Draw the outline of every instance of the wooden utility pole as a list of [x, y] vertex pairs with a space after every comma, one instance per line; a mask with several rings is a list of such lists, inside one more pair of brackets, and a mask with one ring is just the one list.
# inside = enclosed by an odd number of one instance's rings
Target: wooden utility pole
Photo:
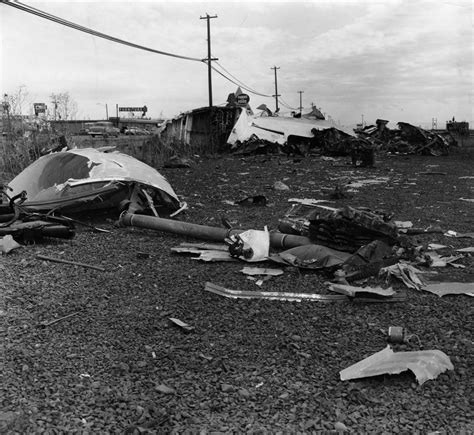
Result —
[[298, 91], [298, 92], [300, 95], [300, 107], [299, 105], [300, 114], [302, 114], [302, 108], [303, 110], [302, 101], [302, 93], [304, 93], [304, 91]]
[[218, 58], [211, 58], [211, 44], [210, 23], [210, 19], [215, 18], [217, 18], [217, 15], [211, 16], [210, 15], [206, 13], [206, 17], [200, 17], [200, 19], [206, 19], [207, 21], [207, 31], [208, 53], [207, 59], [208, 69], [208, 81], [209, 103], [209, 107], [213, 107], [212, 92], [212, 77], [211, 73], [212, 69], [211, 65], [211, 61], [216, 60], [218, 60]]
[[276, 109], [275, 112], [276, 114], [279, 110], [278, 101], [278, 96], [279, 98], [280, 94], [278, 94], [277, 81], [277, 69], [280, 69], [280, 67], [273, 66], [275, 67], [269, 68], [274, 70], [275, 84], [275, 95], [273, 95], [275, 98]]

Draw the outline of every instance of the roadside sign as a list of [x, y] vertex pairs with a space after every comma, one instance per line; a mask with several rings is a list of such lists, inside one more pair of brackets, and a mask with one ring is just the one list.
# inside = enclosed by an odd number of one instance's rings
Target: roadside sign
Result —
[[240, 94], [236, 96], [236, 104], [240, 106], [246, 106], [249, 102], [250, 98], [249, 95], [245, 94]]
[[40, 113], [45, 113], [47, 108], [46, 104], [44, 103], [35, 103], [33, 104], [35, 113], [37, 115]]

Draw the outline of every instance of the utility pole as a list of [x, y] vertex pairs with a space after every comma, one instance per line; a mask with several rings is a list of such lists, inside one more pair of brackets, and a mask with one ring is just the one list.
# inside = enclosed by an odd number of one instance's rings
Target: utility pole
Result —
[[361, 115], [362, 121], [362, 129], [364, 126], [364, 115], [363, 114]]
[[302, 101], [302, 93], [304, 93], [304, 91], [297, 91], [300, 95], [300, 107], [299, 105], [300, 114], [302, 114], [302, 108], [303, 110]]
[[210, 23], [210, 19], [215, 18], [217, 18], [217, 15], [211, 16], [210, 15], [206, 13], [206, 17], [200, 17], [200, 19], [206, 19], [207, 21], [207, 31], [208, 53], [207, 59], [208, 69], [208, 80], [209, 102], [209, 107], [213, 107], [212, 94], [212, 78], [211, 73], [212, 69], [211, 65], [211, 61], [216, 60], [218, 60], [218, 58], [211, 58], [211, 44]]
[[277, 80], [277, 69], [280, 69], [280, 67], [273, 66], [275, 67], [269, 68], [274, 70], [275, 82], [275, 95], [273, 95], [275, 98], [276, 109], [275, 112], [276, 114], [279, 110], [278, 103], [278, 98], [280, 95], [279, 93], [278, 95]]

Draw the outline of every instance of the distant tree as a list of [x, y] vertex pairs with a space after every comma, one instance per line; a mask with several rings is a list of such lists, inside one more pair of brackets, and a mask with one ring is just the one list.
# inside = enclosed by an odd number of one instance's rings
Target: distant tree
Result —
[[49, 118], [57, 120], [62, 120], [75, 119], [78, 109], [77, 104], [67, 91], [60, 93], [52, 93], [50, 96], [51, 104], [48, 110]]
[[20, 85], [16, 91], [4, 95], [4, 99], [9, 105], [9, 113], [13, 116], [18, 115], [22, 115], [24, 109], [29, 103], [29, 93], [25, 85]]

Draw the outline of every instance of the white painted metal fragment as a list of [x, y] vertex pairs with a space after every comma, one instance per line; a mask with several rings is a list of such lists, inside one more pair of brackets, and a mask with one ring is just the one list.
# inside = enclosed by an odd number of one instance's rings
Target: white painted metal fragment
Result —
[[410, 369], [415, 375], [419, 384], [421, 385], [428, 380], [434, 379], [441, 373], [447, 370], [453, 370], [454, 367], [447, 355], [441, 351], [437, 350], [432, 350], [408, 352], [394, 352], [389, 345], [386, 348], [351, 366], [339, 372], [341, 381], [376, 376], [384, 374], [397, 374]]
[[465, 294], [470, 296], [474, 296], [474, 283], [452, 282], [443, 282], [441, 283], [435, 283], [426, 285], [421, 289], [428, 291], [437, 295], [441, 297], [448, 294]]

